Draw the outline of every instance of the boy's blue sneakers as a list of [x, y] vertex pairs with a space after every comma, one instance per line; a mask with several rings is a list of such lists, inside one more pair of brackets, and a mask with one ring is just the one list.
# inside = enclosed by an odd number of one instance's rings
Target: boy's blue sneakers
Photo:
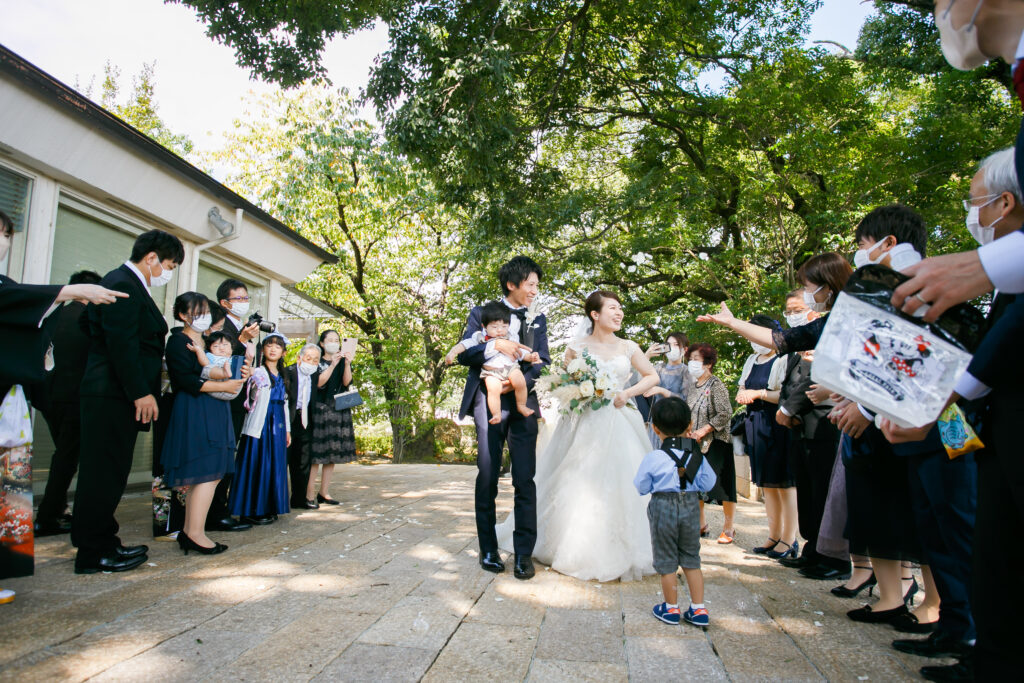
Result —
[[701, 627], [707, 627], [709, 624], [709, 615], [706, 608], [698, 608], [696, 609], [691, 605], [682, 617], [687, 623]]
[[652, 610], [653, 615], [658, 619], [666, 623], [673, 625], [678, 625], [680, 622], [680, 611], [678, 607], [670, 608], [664, 602], [654, 606]]

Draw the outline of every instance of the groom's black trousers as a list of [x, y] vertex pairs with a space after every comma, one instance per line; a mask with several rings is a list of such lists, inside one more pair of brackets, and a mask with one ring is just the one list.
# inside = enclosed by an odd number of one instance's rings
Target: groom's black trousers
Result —
[[477, 432], [477, 473], [475, 495], [476, 524], [481, 553], [498, 552], [498, 543], [495, 529], [496, 521], [495, 502], [501, 468], [503, 445], [508, 442], [514, 491], [514, 510], [515, 528], [513, 538], [514, 552], [518, 555], [532, 555], [537, 536], [535, 470], [539, 407], [536, 395], [532, 393], [528, 396], [527, 405], [537, 412], [532, 417], [524, 417], [515, 408], [514, 393], [510, 392], [501, 396], [502, 420], [500, 424], [490, 425], [485, 392], [481, 389], [476, 396], [473, 413]]

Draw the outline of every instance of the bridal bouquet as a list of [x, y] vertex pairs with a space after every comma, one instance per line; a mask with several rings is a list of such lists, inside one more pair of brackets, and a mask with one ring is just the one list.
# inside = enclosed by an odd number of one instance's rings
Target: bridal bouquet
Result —
[[616, 393], [613, 389], [616, 383], [613, 377], [605, 371], [600, 369], [596, 360], [585, 348], [581, 355], [564, 366], [552, 364], [537, 382], [538, 388], [548, 393], [559, 402], [561, 412], [582, 414], [586, 409], [597, 410], [611, 403]]

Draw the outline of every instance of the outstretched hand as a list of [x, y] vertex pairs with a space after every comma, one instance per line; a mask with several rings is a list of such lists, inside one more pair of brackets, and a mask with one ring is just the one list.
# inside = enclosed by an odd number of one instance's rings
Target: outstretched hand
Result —
[[725, 302], [722, 302], [718, 313], [704, 314], [697, 317], [696, 322], [709, 322], [728, 327], [736, 321], [735, 317]]

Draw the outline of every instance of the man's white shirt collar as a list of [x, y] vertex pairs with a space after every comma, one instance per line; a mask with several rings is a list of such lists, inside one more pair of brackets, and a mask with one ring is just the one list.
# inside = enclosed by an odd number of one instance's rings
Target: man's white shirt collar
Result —
[[502, 297], [502, 301], [510, 310], [515, 311], [524, 311], [528, 309], [525, 306], [519, 307], [514, 306], [506, 297]]
[[235, 326], [237, 330], [241, 331], [243, 328], [242, 320], [238, 317], [231, 313], [226, 310], [226, 315], [228, 319], [232, 321]]
[[152, 294], [148, 283], [144, 274], [129, 260], [124, 263], [139, 279], [145, 291], [152, 297]]

